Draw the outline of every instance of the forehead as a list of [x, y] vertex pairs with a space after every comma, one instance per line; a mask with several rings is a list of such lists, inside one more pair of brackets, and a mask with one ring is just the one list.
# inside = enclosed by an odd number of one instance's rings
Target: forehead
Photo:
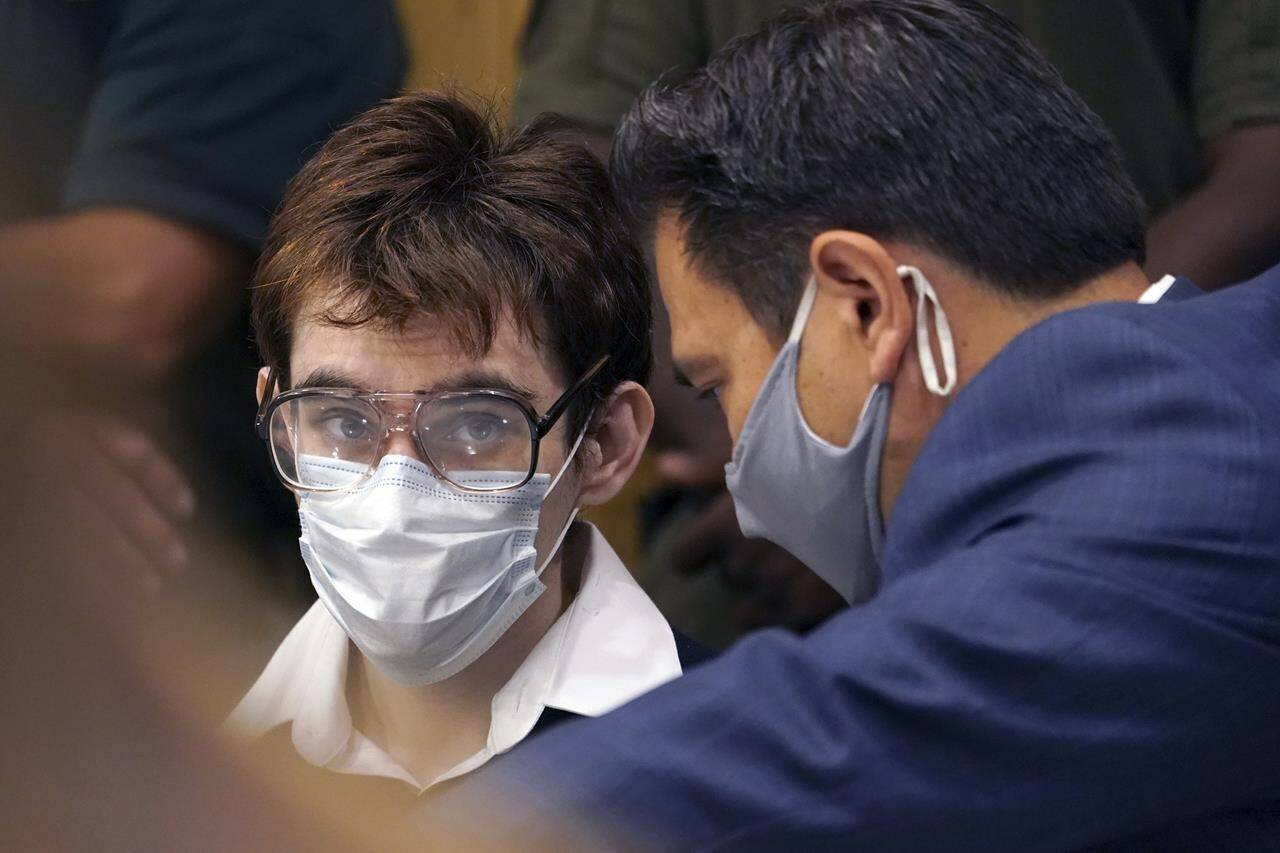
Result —
[[304, 383], [308, 374], [322, 370], [351, 378], [356, 386], [367, 390], [422, 390], [448, 383], [452, 377], [480, 371], [506, 377], [511, 383], [531, 390], [539, 400], [553, 395], [562, 383], [542, 348], [508, 319], [498, 323], [490, 350], [478, 357], [459, 346], [451, 332], [429, 318], [413, 319], [402, 329], [381, 327], [373, 324], [343, 328], [302, 316], [294, 327], [290, 357], [290, 379], [297, 384]]
[[691, 261], [685, 250], [684, 229], [673, 216], [663, 216], [656, 225], [653, 243], [655, 271], [662, 297], [670, 319], [673, 357], [680, 363], [730, 355], [739, 337], [744, 334], [759, 335], [759, 327], [738, 296], [728, 288], [705, 277]]

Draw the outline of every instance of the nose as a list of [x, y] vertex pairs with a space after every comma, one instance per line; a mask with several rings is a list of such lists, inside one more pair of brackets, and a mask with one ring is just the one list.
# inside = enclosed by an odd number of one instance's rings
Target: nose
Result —
[[409, 457], [426, 464], [413, 436], [413, 427], [411, 415], [405, 413], [388, 413], [387, 418], [387, 426], [383, 441], [381, 455], [397, 455]]

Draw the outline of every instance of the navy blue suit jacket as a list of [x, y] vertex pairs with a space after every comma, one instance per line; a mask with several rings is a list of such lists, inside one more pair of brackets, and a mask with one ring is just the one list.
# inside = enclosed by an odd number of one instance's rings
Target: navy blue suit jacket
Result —
[[1056, 316], [1018, 337], [960, 392], [923, 447], [888, 526], [883, 589], [870, 603], [839, 614], [805, 638], [773, 630], [748, 637], [715, 661], [603, 718], [566, 724], [518, 750], [476, 783], [499, 798], [485, 814], [532, 833], [557, 815], [588, 822], [599, 841], [677, 849], [826, 849], [882, 851], [1197, 850], [1280, 850], [1280, 269], [1218, 294], [1152, 305], [1107, 304]]

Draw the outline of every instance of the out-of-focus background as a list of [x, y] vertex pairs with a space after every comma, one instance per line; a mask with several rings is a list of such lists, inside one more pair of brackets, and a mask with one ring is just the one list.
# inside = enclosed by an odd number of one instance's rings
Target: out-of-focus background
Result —
[[521, 69], [520, 49], [525, 25], [533, 5], [530, 0], [395, 0], [408, 53], [405, 88], [409, 90], [431, 89], [454, 83], [509, 107], [514, 96]]
[[[296, 513], [252, 429], [256, 367], [247, 318], [247, 283], [268, 219], [288, 179], [331, 131], [372, 104], [402, 90], [459, 86], [494, 102], [518, 121], [548, 109], [562, 114], [564, 131], [603, 156], [612, 128], [635, 95], [653, 79], [695, 68], [722, 44], [787, 4], [762, 0], [311, 0], [304, 9], [291, 0], [0, 0], [0, 362], [9, 398], [0, 427], [0, 461], [9, 475], [0, 503], [9, 616], [1, 620], [6, 748], [0, 842], [10, 849], [349, 846], [351, 826], [332, 826], [337, 811], [224, 756], [204, 734], [215, 727], [313, 596], [296, 548]], [[1151, 211], [1149, 273], [1187, 273], [1207, 288], [1226, 286], [1280, 261], [1280, 1], [1146, 2], [1139, 0], [997, 0], [1115, 132]], [[623, 497], [591, 515], [675, 626], [716, 648], [763, 624], [805, 631], [840, 607], [836, 595], [781, 550], [740, 537], [720, 477], [729, 446], [716, 411], [672, 384], [661, 322], [653, 393], [660, 412], [652, 450]], [[360, 823], [361, 847], [376, 844]]]

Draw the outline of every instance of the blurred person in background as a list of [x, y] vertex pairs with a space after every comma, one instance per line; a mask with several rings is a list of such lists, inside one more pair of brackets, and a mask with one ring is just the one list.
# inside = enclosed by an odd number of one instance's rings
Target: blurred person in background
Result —
[[320, 599], [294, 627], [229, 721], [233, 731], [291, 745], [300, 761], [345, 775], [355, 786], [386, 785], [413, 795], [475, 769], [526, 738], [573, 716], [598, 716], [677, 676], [707, 653], [675, 634], [597, 529], [575, 521], [580, 507], [607, 502], [624, 486], [642, 455], [652, 422], [652, 403], [642, 386], [650, 367], [650, 295], [645, 266], [612, 199], [605, 169], [593, 156], [540, 123], [508, 133], [457, 96], [422, 93], [381, 104], [332, 136], [293, 181], [270, 230], [253, 292], [253, 314], [264, 367], [259, 376], [260, 430], [281, 479], [298, 498], [303, 556]]
[[[1148, 210], [1147, 271], [1153, 279], [1170, 272], [1192, 277], [1202, 288], [1213, 289], [1250, 277], [1280, 261], [1280, 3], [1275, 0], [1188, 0], [1184, 2], [1109, 0], [1063, 3], [1046, 0], [989, 0], [988, 5], [1014, 21], [1114, 133]], [[658, 530], [643, 581], [672, 620], [706, 643], [723, 645], [744, 628], [775, 623], [806, 629], [842, 605], [839, 597], [789, 554], [765, 542], [742, 539], [722, 479], [729, 446], [716, 408], [673, 383], [664, 313], [655, 317], [655, 376], [651, 388], [658, 411], [653, 444], [663, 451], [657, 465], [669, 488], [649, 502], [649, 527]], [[798, 0], [653, 0], [637, 3], [609, 0], [537, 0], [530, 17], [523, 47], [524, 69], [515, 104], [517, 117], [553, 110], [601, 156], [607, 155], [614, 126], [644, 87], [665, 74], [676, 80], [702, 65], [717, 48]]]
[[272, 477], [243, 421], [253, 412], [242, 386], [255, 369], [248, 338], [246, 287], [252, 262], [285, 183], [312, 147], [349, 116], [397, 90], [403, 63], [393, 10], [383, 0], [322, 0], [300, 7], [281, 0], [8, 0], [0, 4], [4, 70], [0, 80], [0, 334], [19, 345], [21, 356], [57, 377], [44, 401], [56, 400], [49, 426], [86, 448], [80, 480], [83, 511], [98, 515], [113, 535], [96, 540], [111, 562], [151, 585], [192, 561], [192, 547], [183, 526], [199, 514], [200, 530], [227, 532], [264, 550], [288, 531], [287, 504], [273, 503]]

